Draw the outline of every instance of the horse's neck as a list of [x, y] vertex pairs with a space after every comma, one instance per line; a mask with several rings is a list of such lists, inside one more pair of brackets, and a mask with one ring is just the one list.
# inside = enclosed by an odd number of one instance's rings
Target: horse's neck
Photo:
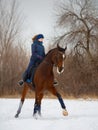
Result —
[[48, 54], [45, 58], [45, 61], [50, 64], [53, 64], [52, 59], [52, 53]]
[[55, 49], [50, 50], [46, 56], [45, 59], [47, 61], [50, 63], [50, 61], [52, 65], [53, 63], [52, 58], [57, 49], [58, 48], [53, 48]]
[[43, 60], [44, 64], [43, 67], [45, 71], [46, 71], [48, 76], [53, 76], [54, 75], [53, 72], [53, 68], [54, 64], [52, 63], [52, 59], [51, 55], [47, 55], [44, 60], [44, 62]]

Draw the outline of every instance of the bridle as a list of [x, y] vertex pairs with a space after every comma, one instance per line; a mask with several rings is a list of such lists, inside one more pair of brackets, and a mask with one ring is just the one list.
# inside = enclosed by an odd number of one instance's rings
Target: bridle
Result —
[[[45, 58], [45, 60], [43, 60], [43, 64], [44, 63], [51, 66], [56, 66], [56, 64], [48, 62]], [[64, 60], [65, 55], [61, 52], [58, 53], [62, 54]], [[57, 54], [56, 58], [58, 56]]]

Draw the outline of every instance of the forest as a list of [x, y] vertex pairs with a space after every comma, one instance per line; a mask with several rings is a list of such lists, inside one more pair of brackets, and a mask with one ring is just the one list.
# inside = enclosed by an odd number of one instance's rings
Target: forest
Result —
[[[56, 75], [58, 74], [54, 68], [54, 73], [55, 77], [59, 84], [57, 87], [62, 93], [65, 97], [74, 97], [78, 98], [83, 97], [93, 97], [98, 98], [98, 9], [92, 0], [69, 0], [69, 2], [67, 3], [63, 1], [57, 5], [56, 4], [57, 14], [57, 22], [55, 23], [58, 31], [60, 31], [59, 36], [58, 35], [52, 39], [51, 38], [51, 43], [54, 43], [49, 46], [49, 50], [55, 47], [59, 43], [60, 46], [67, 46], [67, 49], [65, 63], [65, 68], [64, 72], [60, 75]], [[0, 95], [1, 97], [7, 95], [17, 95], [21, 93], [22, 89], [17, 86], [17, 82], [20, 80], [23, 73], [26, 68], [29, 61], [29, 55], [25, 45], [25, 39], [23, 40], [20, 33], [22, 29], [23, 22], [23, 18], [21, 14], [18, 9], [18, 5], [16, 0], [13, 0], [8, 8], [5, 8], [5, 3], [1, 0], [0, 1]]]

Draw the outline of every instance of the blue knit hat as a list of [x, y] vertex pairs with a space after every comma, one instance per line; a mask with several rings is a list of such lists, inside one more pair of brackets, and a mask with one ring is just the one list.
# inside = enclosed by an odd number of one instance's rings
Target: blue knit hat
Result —
[[44, 38], [43, 34], [38, 34], [36, 38], [36, 40], [41, 39], [39, 38]]

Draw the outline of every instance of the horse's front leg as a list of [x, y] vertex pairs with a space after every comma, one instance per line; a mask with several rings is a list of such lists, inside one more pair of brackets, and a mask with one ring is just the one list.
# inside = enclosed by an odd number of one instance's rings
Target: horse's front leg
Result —
[[37, 119], [38, 114], [40, 117], [41, 115], [41, 101], [43, 97], [43, 93], [38, 94], [40, 93], [36, 93], [36, 97], [35, 101], [34, 108], [33, 116]]
[[62, 98], [60, 94], [58, 92], [56, 95], [60, 103], [63, 110], [63, 112], [62, 112], [64, 116], [67, 116], [68, 114], [66, 107]]
[[50, 88], [49, 91], [58, 98], [58, 99], [63, 110], [63, 115], [66, 116], [68, 115], [68, 113], [65, 105], [63, 100], [61, 96], [57, 91], [54, 86]]
[[25, 82], [24, 86], [21, 99], [20, 102], [17, 112], [15, 116], [17, 118], [18, 117], [20, 113], [25, 99], [28, 89], [29, 88], [27, 84]]

